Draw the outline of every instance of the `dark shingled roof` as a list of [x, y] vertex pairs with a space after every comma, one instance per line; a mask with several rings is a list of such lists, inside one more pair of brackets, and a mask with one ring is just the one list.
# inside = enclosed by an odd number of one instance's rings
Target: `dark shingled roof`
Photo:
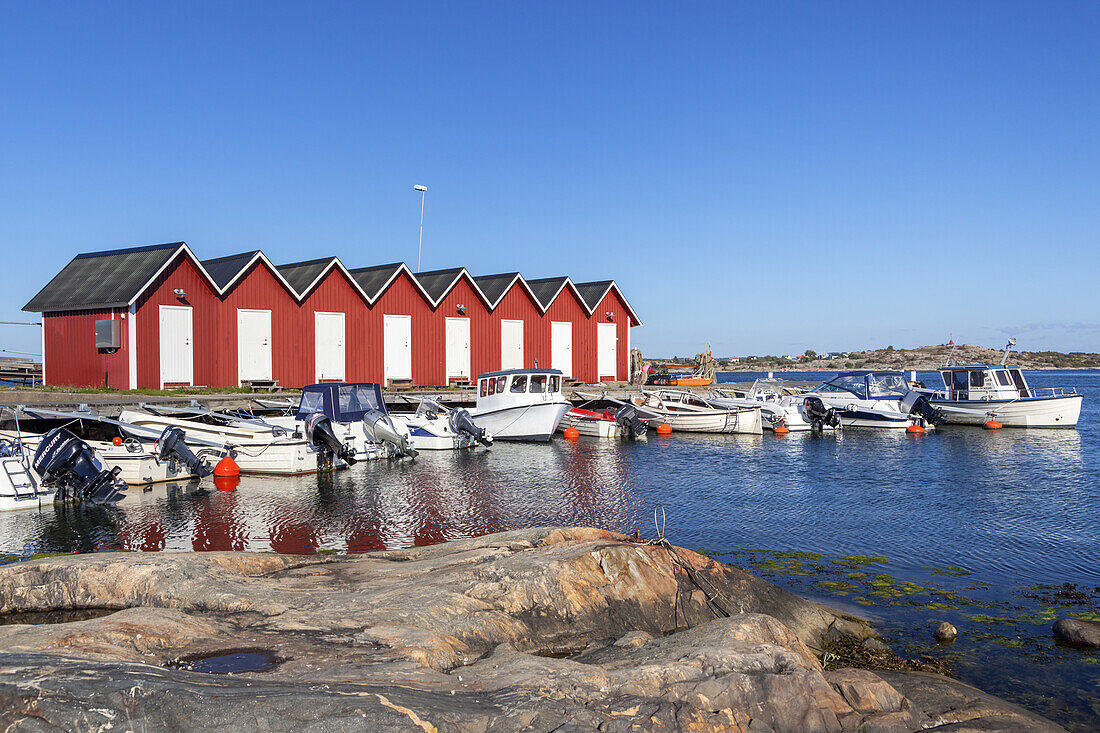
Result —
[[510, 273], [504, 273], [475, 277], [474, 281], [482, 291], [491, 304], [497, 304], [506, 291], [508, 287], [519, 273], [514, 272]]
[[462, 271], [463, 267], [418, 273], [414, 276], [428, 294], [432, 301], [438, 301]]
[[595, 309], [614, 281], [608, 280], [576, 284], [577, 289], [590, 311]]
[[299, 295], [304, 295], [305, 291], [328, 266], [337, 258], [331, 257], [281, 265], [276, 267], [279, 272]]
[[247, 252], [205, 260], [201, 263], [219, 288], [225, 288], [259, 252], [259, 249]]
[[157, 245], [82, 254], [77, 256], [22, 308], [28, 312], [120, 307], [128, 305], [141, 289], [171, 258], [183, 245], [183, 241]]
[[565, 275], [556, 277], [529, 280], [525, 280], [544, 310], [550, 306], [552, 300], [568, 279]]
[[350, 270], [349, 272], [371, 301], [377, 298], [381, 290], [385, 285], [401, 267], [403, 263], [392, 263], [388, 264]]

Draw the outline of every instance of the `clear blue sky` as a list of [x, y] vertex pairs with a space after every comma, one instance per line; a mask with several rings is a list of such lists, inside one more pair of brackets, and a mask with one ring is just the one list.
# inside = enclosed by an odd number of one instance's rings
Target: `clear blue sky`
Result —
[[[961, 341], [997, 346], [1011, 333], [1027, 348], [1100, 351], [1100, 3], [1020, 3], [499, 3], [481, 5], [421, 1], [405, 3], [5, 3], [0, 11], [0, 220], [0, 320], [33, 320], [18, 310], [74, 253], [185, 239], [203, 259], [260, 247], [277, 263], [335, 254], [351, 267], [415, 258], [419, 201], [412, 184], [428, 185], [423, 269], [464, 265], [476, 273], [518, 270], [532, 278], [566, 273], [578, 280], [616, 278], [645, 322], [633, 338], [648, 354], [692, 354], [710, 340], [718, 354], [817, 351]], [[38, 352], [33, 328], [1, 326], [0, 347]]]

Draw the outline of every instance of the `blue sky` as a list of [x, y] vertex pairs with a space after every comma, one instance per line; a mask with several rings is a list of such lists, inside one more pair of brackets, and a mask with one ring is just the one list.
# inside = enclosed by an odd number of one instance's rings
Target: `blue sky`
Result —
[[[1012, 333], [1022, 349], [1100, 350], [1100, 3], [546, 3], [461, 4], [426, 1], [411, 3], [7, 3], [0, 18], [0, 236], [7, 262], [0, 272], [0, 320], [34, 320], [20, 307], [77, 252], [184, 239], [204, 259], [260, 247], [277, 263], [335, 254], [351, 267], [403, 259], [415, 266], [420, 183], [427, 185], [423, 269], [463, 265], [477, 273], [519, 270], [529, 277], [616, 278], [645, 323], [633, 338], [650, 355], [693, 354], [709, 341], [722, 354], [802, 352], [961, 341], [998, 346]], [[0, 347], [38, 352], [35, 328], [0, 325]]]

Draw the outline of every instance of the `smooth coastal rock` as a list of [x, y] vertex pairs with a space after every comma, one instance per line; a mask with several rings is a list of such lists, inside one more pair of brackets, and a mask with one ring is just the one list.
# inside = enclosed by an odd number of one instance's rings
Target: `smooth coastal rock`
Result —
[[[826, 639], [841, 636], [856, 642], [876, 637], [866, 622], [802, 599], [753, 576], [684, 549], [643, 543], [597, 529], [543, 529], [504, 533], [428, 547], [348, 557], [236, 553], [158, 554], [111, 553], [30, 561], [0, 567], [0, 613], [86, 608], [120, 609], [109, 615], [69, 623], [0, 626], [0, 730], [91, 729], [467, 731], [711, 730], [766, 731], [1060, 730], [1057, 726], [945, 677], [822, 667], [816, 654]], [[203, 655], [258, 653], [277, 661], [270, 671], [210, 674], [173, 668]]]
[[1100, 647], [1100, 622], [1095, 622], [1069, 618], [1064, 618], [1055, 622], [1052, 627], [1053, 635], [1062, 642], [1075, 646], [1088, 647]]

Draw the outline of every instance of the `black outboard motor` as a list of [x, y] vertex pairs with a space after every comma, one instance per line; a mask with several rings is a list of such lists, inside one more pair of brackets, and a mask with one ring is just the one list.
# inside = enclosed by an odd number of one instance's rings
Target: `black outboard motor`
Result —
[[197, 457], [185, 443], [185, 433], [181, 428], [174, 426], [167, 426], [157, 440], [159, 445], [158, 458], [162, 460], [178, 460], [188, 467], [194, 475], [200, 478], [212, 474], [212, 468], [203, 460]]
[[811, 424], [811, 430], [818, 432], [822, 431], [826, 425], [836, 428], [840, 426], [840, 419], [835, 408], [827, 408], [821, 399], [815, 396], [809, 396], [804, 399], [803, 408], [805, 419]]
[[475, 424], [470, 414], [467, 410], [459, 408], [451, 411], [449, 419], [450, 428], [456, 433], [465, 434], [487, 447], [491, 446], [493, 442], [492, 436], [487, 433], [486, 429], [480, 427]]
[[936, 426], [943, 424], [946, 420], [942, 410], [931, 403], [926, 396], [914, 391], [910, 391], [902, 401], [903, 408], [908, 408], [909, 414], [918, 415], [931, 425]]
[[324, 413], [315, 412], [308, 417], [305, 424], [307, 434], [311, 443], [318, 451], [318, 463], [320, 468], [325, 469], [331, 468], [333, 457], [338, 457], [350, 465], [355, 464], [354, 448], [341, 443], [333, 431], [330, 419]]
[[121, 469], [100, 470], [95, 463], [94, 453], [90, 446], [65, 428], [54, 428], [43, 437], [35, 453], [33, 466], [45, 485], [54, 487], [60, 500], [92, 501], [98, 505], [118, 500], [127, 486], [116, 478]]
[[615, 412], [615, 421], [627, 437], [633, 438], [642, 436], [646, 434], [648, 429], [648, 422], [640, 418], [637, 409], [632, 405], [623, 405]]

